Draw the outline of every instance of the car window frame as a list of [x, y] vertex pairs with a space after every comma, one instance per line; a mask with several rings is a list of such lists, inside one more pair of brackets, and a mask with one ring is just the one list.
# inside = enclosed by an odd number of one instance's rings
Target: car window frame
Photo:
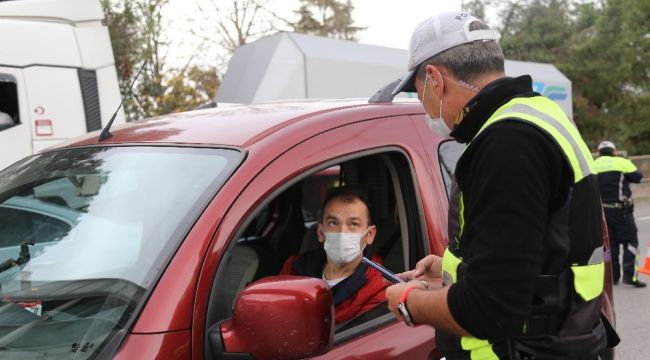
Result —
[[447, 200], [449, 200], [451, 195], [451, 191], [452, 185], [454, 181], [454, 174], [456, 166], [464, 150], [460, 152], [453, 165], [453, 169], [445, 160], [450, 158], [443, 157], [441, 151], [449, 145], [460, 147], [466, 146], [464, 144], [460, 143], [455, 140], [450, 138], [440, 141], [437, 147], [436, 152], [437, 155], [441, 178], [444, 186], [447, 193]]
[[[229, 237], [227, 249], [216, 271], [208, 299], [208, 308], [205, 315], [204, 338], [210, 327], [225, 319], [232, 317], [232, 309], [227, 316], [218, 316], [213, 312], [224, 311], [226, 305], [233, 306], [237, 297], [236, 293], [231, 304], [216, 304], [222, 302], [223, 291], [217, 284], [227, 282], [229, 264], [232, 259], [232, 249], [237, 245], [237, 241], [260, 213], [288, 189], [307, 178], [321, 171], [344, 162], [378, 155], [385, 157], [398, 156], [404, 163], [399, 165], [395, 164], [395, 159], [383, 160], [389, 169], [389, 173], [393, 182], [393, 190], [400, 189], [402, 196], [397, 202], [400, 213], [400, 220], [400, 229], [403, 247], [402, 256], [406, 256], [404, 264], [406, 268], [413, 268], [416, 262], [426, 254], [430, 253], [429, 239], [420, 198], [417, 176], [412, 160], [404, 149], [394, 145], [390, 145], [363, 150], [328, 160], [306, 170], [284, 182], [249, 209], [244, 221], [240, 224], [235, 232]], [[386, 309], [386, 313], [361, 324], [342, 331], [334, 336], [333, 345], [338, 346], [392, 323], [396, 323], [397, 319]], [[414, 211], [418, 221], [406, 220]], [[404, 251], [406, 239], [408, 239], [408, 256]], [[399, 166], [408, 168], [408, 174], [401, 170]], [[408, 205], [403, 197], [408, 196], [411, 200]]]

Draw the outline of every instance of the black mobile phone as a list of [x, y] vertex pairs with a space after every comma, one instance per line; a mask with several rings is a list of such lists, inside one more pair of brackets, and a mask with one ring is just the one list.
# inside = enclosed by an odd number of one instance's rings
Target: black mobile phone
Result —
[[374, 268], [380, 272], [384, 278], [393, 283], [401, 283], [405, 282], [392, 272], [384, 267], [370, 260], [365, 257], [362, 257], [362, 261], [368, 265]]

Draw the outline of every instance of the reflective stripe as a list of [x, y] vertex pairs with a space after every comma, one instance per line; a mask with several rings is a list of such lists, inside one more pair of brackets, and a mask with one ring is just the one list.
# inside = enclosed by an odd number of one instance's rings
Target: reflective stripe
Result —
[[640, 254], [639, 249], [637, 248], [631, 244], [627, 244], [627, 248], [634, 256], [635, 254], [634, 267], [634, 271], [632, 281], [635, 282], [638, 280], [639, 258]]
[[570, 267], [574, 275], [574, 286], [576, 291], [585, 301], [589, 301], [597, 297], [602, 293], [604, 286], [604, 271], [605, 267], [604, 262], [604, 247], [602, 246], [594, 249], [587, 265], [574, 265]]
[[633, 173], [637, 171], [637, 166], [629, 160], [624, 158], [611, 156], [603, 155], [594, 160], [594, 168], [595, 172], [599, 173], [612, 172]]
[[596, 173], [600, 174], [610, 172], [620, 172], [620, 175], [618, 187], [618, 197], [619, 201], [623, 201], [624, 197], [623, 193], [624, 177], [624, 173], [633, 173], [637, 171], [637, 168], [630, 160], [618, 157], [603, 155], [605, 156], [601, 156], [594, 161], [594, 169]]
[[576, 292], [586, 301], [592, 300], [599, 296], [602, 292], [604, 287], [604, 276], [605, 264], [601, 262], [598, 264], [581, 266], [577, 265], [571, 266], [571, 269], [574, 275], [574, 287]]
[[618, 195], [619, 201], [623, 202], [624, 201], [623, 190], [624, 178], [624, 174], [622, 173], [621, 172], [619, 182], [618, 189], [619, 197]]
[[486, 340], [482, 340], [472, 337], [461, 337], [461, 348], [466, 351], [470, 351], [470, 360], [488, 360], [499, 359], [493, 350], [492, 345]]
[[636, 257], [638, 257], [640, 254], [637, 248], [631, 244], [628, 243], [627, 246], [628, 251], [632, 253]]
[[458, 239], [460, 239], [463, 233], [464, 229], [465, 220], [464, 215], [464, 202], [462, 190], [459, 195], [459, 224], [459, 230]]
[[601, 263], [604, 261], [604, 246], [600, 246], [600, 247], [594, 249], [590, 258], [588, 262], [588, 265], [592, 265], [596, 264]]
[[[552, 101], [543, 97], [535, 97], [533, 98], [525, 98], [515, 99], [509, 102], [496, 111], [493, 115], [483, 126], [478, 133], [482, 132], [486, 127], [495, 122], [500, 120], [509, 119], [521, 120], [530, 122], [542, 128], [557, 141], [567, 158], [574, 172], [574, 181], [577, 182], [593, 172], [593, 160], [591, 153], [586, 145], [582, 140], [574, 124], [569, 121], [561, 109]], [[541, 107], [544, 111], [539, 110]]]
[[451, 285], [457, 281], [457, 272], [458, 266], [462, 263], [462, 259], [456, 257], [447, 247], [443, 255], [442, 269], [443, 281], [445, 285]]

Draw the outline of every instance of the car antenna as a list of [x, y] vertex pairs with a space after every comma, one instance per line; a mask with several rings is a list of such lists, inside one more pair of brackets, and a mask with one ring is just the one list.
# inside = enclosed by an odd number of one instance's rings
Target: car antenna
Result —
[[110, 133], [110, 129], [117, 115], [128, 95], [132, 95], [132, 89], [135, 82], [146, 64], [146, 60], [145, 60], [132, 82], [128, 90], [127, 94], [124, 95], [118, 107], [115, 112], [112, 116], [107, 124], [102, 130], [99, 137], [98, 141], [103, 141], [108, 139], [114, 136]]

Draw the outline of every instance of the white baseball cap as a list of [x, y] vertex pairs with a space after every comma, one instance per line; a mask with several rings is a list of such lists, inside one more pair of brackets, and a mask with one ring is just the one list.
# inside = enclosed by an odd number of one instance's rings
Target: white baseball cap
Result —
[[605, 148], [610, 148], [615, 151], [616, 149], [615, 145], [613, 142], [609, 141], [602, 141], [598, 146], [598, 151], [599, 151]]
[[414, 77], [420, 64], [432, 57], [447, 50], [457, 46], [479, 40], [486, 41], [498, 40], [498, 35], [494, 30], [486, 29], [469, 31], [470, 24], [476, 21], [482, 22], [483, 21], [463, 11], [456, 11], [452, 12], [444, 12], [429, 18], [418, 25], [413, 32], [410, 41], [408, 52], [408, 72], [402, 77], [401, 81], [394, 89], [392, 93], [394, 95], [402, 91], [415, 92], [416, 90], [413, 84]]

